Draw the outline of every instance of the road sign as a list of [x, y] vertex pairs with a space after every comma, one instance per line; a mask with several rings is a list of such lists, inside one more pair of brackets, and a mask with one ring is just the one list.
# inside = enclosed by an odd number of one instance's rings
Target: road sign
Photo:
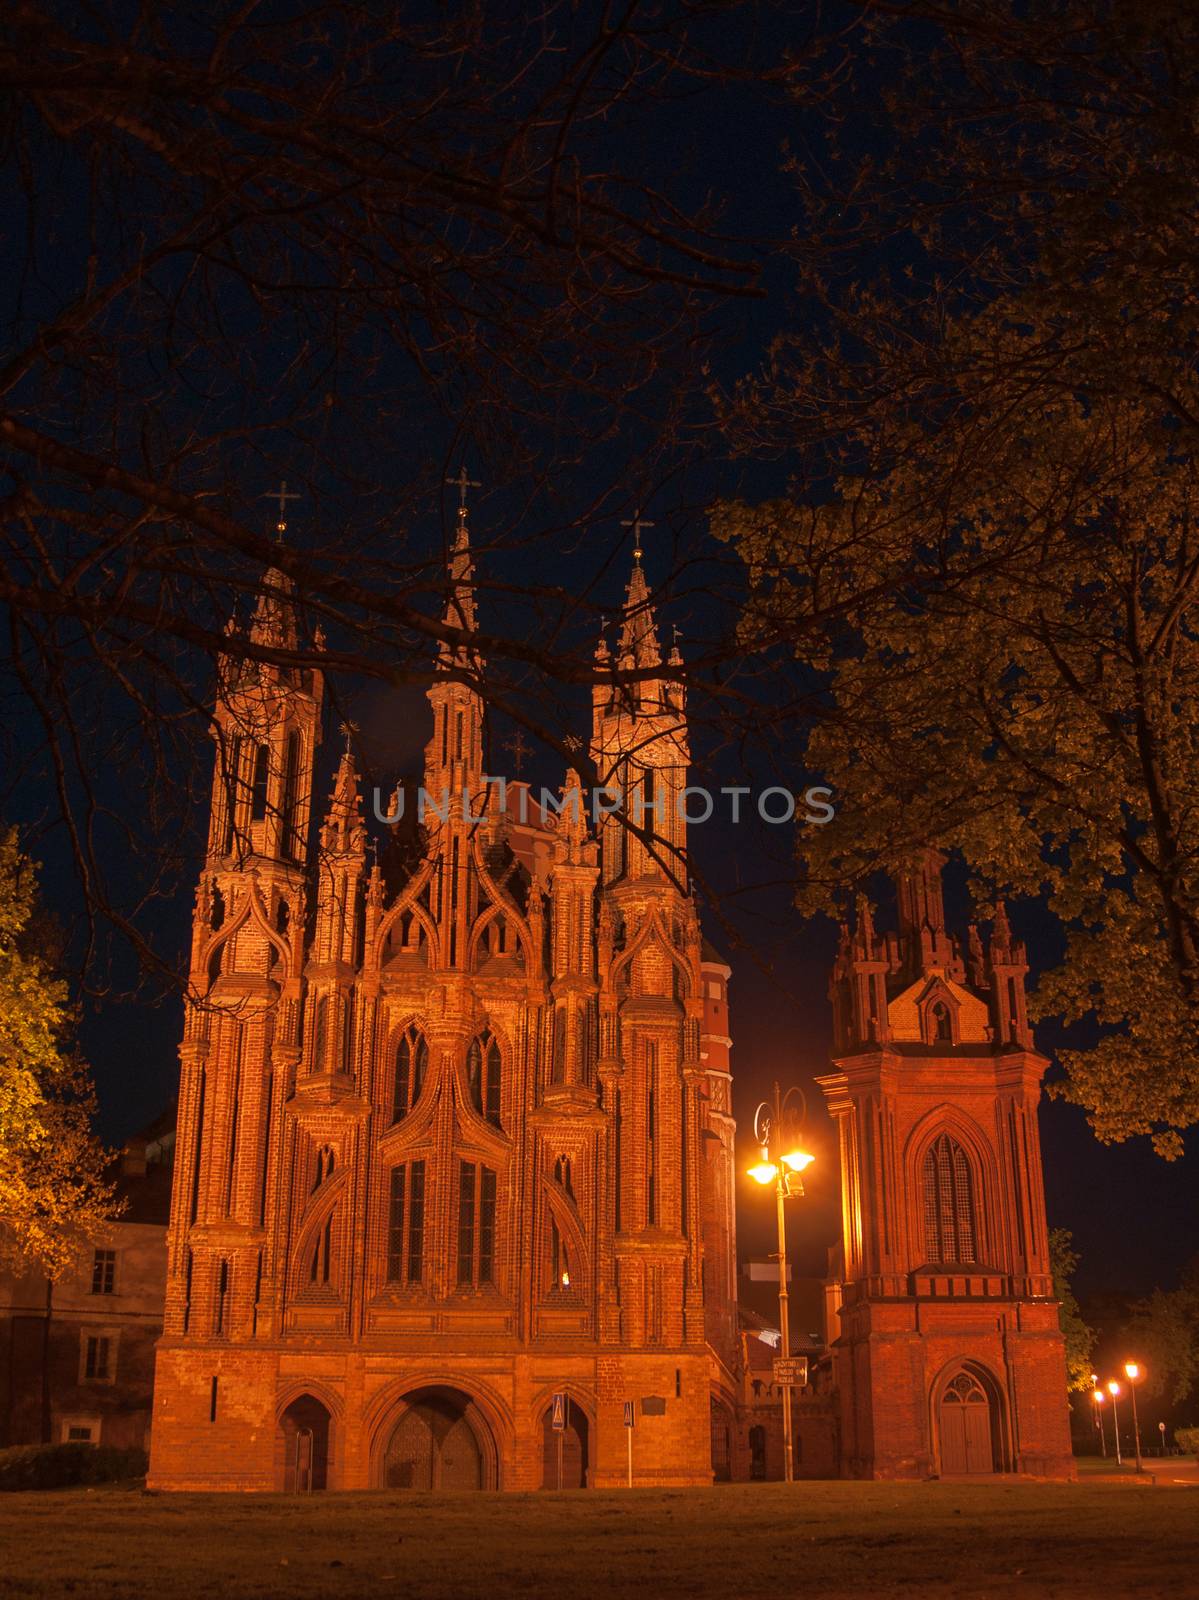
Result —
[[566, 1403], [566, 1396], [564, 1392], [554, 1392], [553, 1399], [552, 1429], [560, 1432], [565, 1429], [566, 1423], [565, 1411]]
[[629, 1429], [632, 1429], [634, 1425], [634, 1402], [627, 1399], [624, 1403], [624, 1426]]
[[776, 1358], [773, 1363], [773, 1371], [774, 1381], [781, 1385], [794, 1386], [792, 1385], [805, 1386], [808, 1381], [808, 1359], [804, 1357]]

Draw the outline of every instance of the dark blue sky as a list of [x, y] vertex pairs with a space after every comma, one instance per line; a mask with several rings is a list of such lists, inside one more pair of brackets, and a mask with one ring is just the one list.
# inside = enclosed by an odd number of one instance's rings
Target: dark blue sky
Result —
[[[783, 169], [785, 144], [820, 145], [820, 119], [796, 114], [782, 95], [744, 84], [677, 99], [608, 132], [614, 160], [630, 161], [688, 208], [720, 195], [729, 236], [759, 242], [766, 296], [722, 311], [711, 356], [714, 377], [728, 384], [763, 364], [771, 337], [805, 315], [782, 244], [799, 216], [791, 181]], [[827, 1061], [829, 1018], [825, 989], [835, 941], [829, 924], [800, 924], [788, 904], [789, 843], [784, 830], [710, 824], [692, 836], [697, 865], [718, 889], [733, 934], [709, 920], [709, 935], [731, 955], [736, 1112], [744, 1128], [773, 1079], [810, 1085]], [[546, 537], [535, 546], [538, 582], [572, 591], [595, 581], [603, 604], [617, 606], [627, 572], [629, 543], [619, 524], [629, 499], [653, 491], [647, 565], [651, 581], [660, 580], [680, 553], [699, 563], [683, 593], [665, 597], [662, 625], [677, 622], [692, 653], [718, 625], [716, 598], [735, 592], [736, 574], [707, 538], [701, 506], [717, 494], [764, 497], [785, 491], [791, 465], [785, 456], [764, 461], [728, 460], [714, 434], [689, 452], [660, 460], [657, 479], [628, 483], [621, 454], [644, 446], [627, 417], [611, 442], [562, 461], [555, 486], [559, 506], [604, 506], [584, 536]], [[1199, 1180], [1194, 1156], [1167, 1166], [1141, 1141], [1117, 1149], [1099, 1146], [1075, 1107], [1049, 1102], [1041, 1112], [1050, 1224], [1071, 1228], [1081, 1257], [1080, 1287], [1143, 1290], [1173, 1282], [1182, 1263], [1199, 1249]], [[104, 1133], [114, 1140], [157, 1112], [174, 1090], [181, 1023], [179, 995], [168, 990], [126, 1002], [104, 997], [89, 1000], [82, 1038], [97, 1075]], [[418, 691], [375, 687], [350, 693], [364, 748], [384, 783], [417, 764], [427, 730]], [[820, 1160], [810, 1173], [809, 1198], [795, 1211], [792, 1238], [800, 1269], [818, 1273], [837, 1230], [836, 1162], [818, 1090], [809, 1094]], [[46, 776], [36, 763], [1, 800], [9, 815], [34, 828], [50, 904], [74, 925], [80, 909], [61, 829], [39, 827], [51, 808]], [[519, 482], [483, 485], [474, 517], [482, 577], [519, 579], [530, 550], [510, 539], [523, 489]], [[751, 755], [722, 746], [698, 706], [696, 781], [769, 782], [776, 764], [794, 772], [794, 752], [761, 747]], [[164, 953], [181, 962], [190, 926], [191, 890], [183, 886], [141, 913]], [[414, 414], [410, 433], [396, 435], [394, 459], [378, 468], [381, 494], [444, 437], [444, 423]], [[247, 454], [240, 477], [244, 508], [282, 476], [301, 482], [306, 466], [282, 440], [275, 458]], [[762, 12], [757, 59], [779, 59], [801, 30], [794, 8]], [[1034, 905], [1013, 910], [1036, 969], [1057, 959], [1057, 937]], [[770, 1249], [771, 1209], [744, 1195], [740, 1221], [742, 1253], [761, 1254]], [[112, 805], [134, 820], [148, 800], [128, 771], [113, 769], [97, 780]], [[295, 537], [328, 539], [332, 506], [352, 518], [342, 485], [317, 517], [301, 503], [294, 512]], [[586, 696], [564, 691], [557, 707], [564, 722], [586, 734]], [[57, 220], [66, 264], [79, 244], [69, 206]], [[543, 754], [534, 759], [532, 777], [556, 787], [561, 768]], [[438, 510], [428, 505], [427, 552], [435, 556], [444, 534]], [[182, 842], [198, 868], [202, 818]], [[112, 976], [118, 990], [132, 979], [128, 958], [118, 956]], [[768, 705], [783, 692], [757, 681]], [[483, 594], [483, 606], [502, 613], [503, 601]], [[318, 795], [328, 793], [327, 761]], [[862, 112], [861, 143], [871, 138]]]

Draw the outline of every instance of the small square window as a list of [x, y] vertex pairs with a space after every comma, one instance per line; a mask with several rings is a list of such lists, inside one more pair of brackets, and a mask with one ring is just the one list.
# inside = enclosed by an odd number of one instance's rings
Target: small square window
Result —
[[99, 1417], [83, 1415], [73, 1415], [62, 1418], [60, 1425], [60, 1437], [62, 1442], [99, 1444], [101, 1435], [101, 1423]]
[[115, 1293], [116, 1257], [116, 1250], [96, 1249], [94, 1253], [91, 1294], [111, 1294]]

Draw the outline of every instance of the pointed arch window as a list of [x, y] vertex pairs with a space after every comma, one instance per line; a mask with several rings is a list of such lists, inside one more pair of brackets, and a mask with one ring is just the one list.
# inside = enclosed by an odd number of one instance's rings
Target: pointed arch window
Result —
[[550, 1227], [550, 1293], [562, 1293], [570, 1290], [571, 1284], [570, 1264], [567, 1246], [555, 1219], [551, 1216]]
[[573, 1200], [574, 1194], [572, 1183], [572, 1165], [571, 1158], [566, 1155], [561, 1155], [556, 1158], [554, 1169], [554, 1181], [561, 1186], [566, 1194]]
[[283, 855], [289, 859], [298, 861], [301, 855], [298, 825], [298, 811], [300, 744], [298, 731], [291, 729], [287, 735], [283, 805]]
[[393, 1092], [393, 1124], [402, 1120], [415, 1106], [420, 1096], [427, 1067], [428, 1049], [423, 1033], [413, 1025], [404, 1033], [396, 1047]]
[[498, 1044], [490, 1031], [486, 1029], [473, 1040], [468, 1050], [467, 1067], [468, 1086], [474, 1107], [487, 1121], [497, 1128], [501, 1128], [501, 1059]]
[[925, 1155], [922, 1168], [922, 1184], [926, 1255], [931, 1264], [970, 1264], [976, 1262], [976, 1204], [972, 1169], [965, 1151], [957, 1141], [944, 1132], [936, 1140]]
[[313, 1188], [314, 1192], [333, 1175], [335, 1168], [335, 1154], [333, 1148], [328, 1145], [324, 1145], [317, 1152]]
[[251, 799], [251, 821], [260, 821], [266, 818], [269, 768], [269, 745], [259, 744], [256, 749], [252, 776]]

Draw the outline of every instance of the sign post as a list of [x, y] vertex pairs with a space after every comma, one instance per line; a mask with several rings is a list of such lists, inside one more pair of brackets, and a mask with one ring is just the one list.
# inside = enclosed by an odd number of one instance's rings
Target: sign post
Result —
[[634, 1402], [627, 1399], [624, 1403], [624, 1426], [626, 1430], [627, 1444], [627, 1486], [631, 1489], [633, 1485], [633, 1438], [634, 1416]]
[[567, 1400], [565, 1392], [560, 1391], [553, 1394], [552, 1428], [556, 1434], [557, 1476], [557, 1488], [559, 1492], [563, 1487], [563, 1455]]
[[808, 1357], [786, 1357], [774, 1359], [773, 1370], [774, 1381], [781, 1386], [805, 1386], [808, 1381]]

